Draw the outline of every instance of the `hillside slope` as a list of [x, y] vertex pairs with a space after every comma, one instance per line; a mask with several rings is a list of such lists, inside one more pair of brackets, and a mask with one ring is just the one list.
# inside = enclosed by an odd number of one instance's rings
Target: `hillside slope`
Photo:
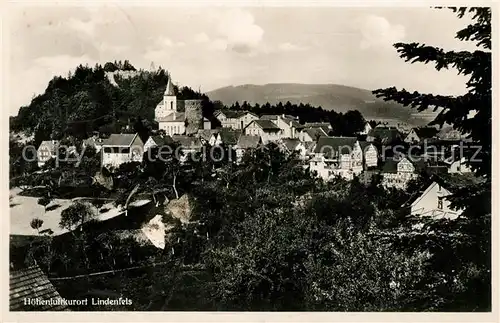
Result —
[[216, 100], [220, 101], [226, 105], [231, 105], [237, 101], [241, 103], [245, 101], [253, 105], [257, 103], [261, 105], [266, 103], [275, 104], [280, 102], [285, 103], [288, 101], [293, 104], [308, 103], [313, 106], [320, 106], [326, 110], [331, 110], [344, 113], [350, 110], [357, 110], [361, 112], [366, 119], [381, 119], [396, 120], [416, 124], [422, 124], [431, 120], [433, 116], [425, 115], [419, 115], [409, 108], [390, 102], [386, 102], [375, 97], [369, 90], [334, 84], [306, 84], [284, 83], [273, 83], [275, 84], [255, 85], [248, 84], [246, 85], [224, 87], [206, 93], [211, 100]]

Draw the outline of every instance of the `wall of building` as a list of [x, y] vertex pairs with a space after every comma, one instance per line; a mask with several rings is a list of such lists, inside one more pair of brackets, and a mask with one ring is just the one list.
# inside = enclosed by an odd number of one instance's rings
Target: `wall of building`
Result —
[[[451, 203], [445, 197], [450, 195], [449, 191], [442, 187], [437, 183], [432, 183], [427, 189], [420, 198], [415, 201], [411, 208], [411, 214], [414, 215], [431, 216], [435, 218], [456, 218], [462, 211], [459, 210], [457, 211], [451, 209], [450, 206]], [[441, 199], [441, 203], [439, 202]]]

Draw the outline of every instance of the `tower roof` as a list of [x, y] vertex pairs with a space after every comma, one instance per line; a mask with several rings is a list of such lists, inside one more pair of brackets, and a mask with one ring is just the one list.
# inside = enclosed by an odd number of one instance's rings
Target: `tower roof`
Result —
[[169, 96], [175, 96], [174, 88], [171, 79], [172, 79], [170, 75], [168, 76], [168, 80], [166, 88], [164, 95]]

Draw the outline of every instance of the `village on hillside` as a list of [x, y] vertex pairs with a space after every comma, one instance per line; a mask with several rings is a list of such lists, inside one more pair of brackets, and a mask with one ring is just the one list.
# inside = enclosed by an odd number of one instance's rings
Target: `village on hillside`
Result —
[[[446, 107], [425, 125], [409, 124], [408, 120], [366, 117], [355, 108], [340, 112], [309, 104], [306, 96], [301, 103], [282, 102], [262, 104], [211, 100], [207, 94], [176, 83], [170, 72], [152, 65], [151, 70], [136, 69], [128, 60], [90, 66], [81, 64], [66, 76], [54, 76], [43, 93], [36, 96], [10, 120], [9, 157], [9, 266], [10, 272], [9, 311], [303, 311], [364, 312], [381, 311], [491, 311], [491, 128], [491, 90], [470, 92], [466, 98], [414, 93], [392, 88], [373, 90], [373, 102], [383, 109], [382, 99], [395, 102], [400, 111]], [[479, 64], [478, 74], [484, 73], [484, 65]], [[360, 107], [368, 107], [350, 97]]]

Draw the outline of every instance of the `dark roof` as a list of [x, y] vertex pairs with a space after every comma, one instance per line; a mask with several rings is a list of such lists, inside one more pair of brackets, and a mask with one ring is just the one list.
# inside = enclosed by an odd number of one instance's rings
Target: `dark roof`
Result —
[[300, 143], [299, 139], [293, 138], [283, 138], [281, 141], [282, 145], [286, 148], [287, 151], [291, 152], [295, 151], [296, 148]]
[[261, 142], [261, 140], [260, 136], [242, 135], [241, 135], [238, 140], [237, 144], [238, 148], [246, 149], [251, 148], [257, 148]]
[[327, 122], [307, 122], [303, 125], [306, 127], [324, 127], [331, 128], [331, 124]]
[[172, 137], [173, 141], [179, 143], [179, 145], [183, 148], [188, 148], [197, 149], [202, 147], [202, 144], [199, 138], [191, 136], [183, 135], [173, 135]]
[[347, 154], [351, 152], [354, 146], [357, 141], [357, 137], [327, 137], [323, 136], [318, 139], [318, 141], [314, 151], [316, 153], [324, 153], [325, 157], [332, 157], [336, 156], [340, 153], [341, 154]]
[[127, 147], [131, 145], [137, 134], [111, 134], [108, 138], [103, 141], [102, 145], [113, 146], [125, 146]]
[[173, 138], [167, 135], [154, 135], [150, 137], [152, 138], [152, 140], [159, 146], [167, 145], [173, 143]]
[[419, 128], [412, 128], [420, 139], [428, 139], [433, 138], [438, 134], [438, 130], [436, 128], [432, 127], [423, 127]]
[[[174, 112], [164, 117], [158, 118], [157, 121], [160, 122], [181, 122], [185, 120], [186, 118], [185, 112], [180, 112], [174, 111]], [[180, 102], [182, 102], [182, 100], [177, 101]]]
[[218, 131], [217, 129], [199, 129], [197, 135], [198, 137], [203, 139], [206, 141], [210, 140], [210, 139], [214, 133], [215, 134], [219, 132]]
[[396, 129], [398, 128], [390, 127], [375, 127], [369, 131], [368, 136], [369, 137], [379, 138], [382, 142], [390, 142], [401, 138], [401, 133]]
[[311, 127], [313, 128], [308, 128], [301, 130], [304, 131], [314, 140], [315, 140], [317, 136], [327, 136], [328, 134], [320, 127]]
[[222, 142], [227, 145], [235, 145], [238, 141], [238, 139], [241, 135], [242, 131], [240, 130], [236, 130], [225, 128], [221, 128], [219, 132], [219, 136], [220, 136]]
[[48, 304], [40, 305], [25, 305], [23, 300], [28, 299], [34, 300], [39, 299], [45, 301], [60, 302], [62, 298], [51, 283], [48, 278], [37, 265], [20, 270], [10, 272], [10, 311], [27, 311], [31, 310], [42, 311], [57, 311], [66, 310], [67, 306], [63, 304], [56, 304], [52, 305]]
[[238, 110], [231, 110], [225, 109], [223, 110], [219, 110], [216, 114], [216, 116], [222, 113], [228, 118], [239, 118], [249, 113], [248, 111]]
[[253, 122], [255, 123], [264, 130], [270, 130], [279, 131], [280, 129], [279, 127], [275, 125], [272, 121], [259, 119], [260, 120], [254, 120]]
[[260, 116], [260, 120], [276, 120], [278, 119], [278, 115], [265, 114]]

